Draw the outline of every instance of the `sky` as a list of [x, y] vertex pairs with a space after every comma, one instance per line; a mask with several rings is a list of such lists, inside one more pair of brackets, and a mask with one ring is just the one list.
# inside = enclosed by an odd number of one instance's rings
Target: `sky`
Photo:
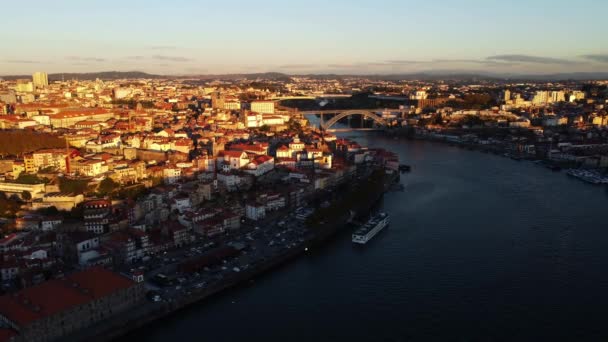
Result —
[[376, 74], [455, 71], [505, 73], [608, 72], [608, 39], [606, 35], [608, 4], [606, 0], [325, 0], [256, 0], [120, 0], [29, 0], [3, 2], [0, 23], [0, 75], [30, 74], [36, 71], [49, 72], [143, 71], [151, 73], [176, 75], [267, 72], [272, 71], [293, 74], [324, 73], [353, 74]]

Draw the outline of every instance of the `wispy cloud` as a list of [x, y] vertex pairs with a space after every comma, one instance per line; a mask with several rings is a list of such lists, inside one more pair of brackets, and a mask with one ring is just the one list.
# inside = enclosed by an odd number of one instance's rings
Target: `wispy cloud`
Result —
[[492, 67], [496, 66], [500, 67], [517, 65], [521, 62], [506, 61], [489, 59], [434, 59], [431, 63], [444, 64], [448, 64], [452, 63], [457, 64], [470, 64], [488, 66]]
[[407, 65], [416, 64], [427, 63], [423, 61], [413, 60], [388, 60], [381, 63], [376, 63], [374, 64], [385, 65]]
[[174, 50], [178, 48], [176, 46], [164, 45], [157, 45], [155, 46], [148, 46], [147, 49], [152, 50]]
[[66, 59], [74, 61], [89, 62], [105, 62], [106, 60], [107, 59], [96, 57], [92, 57], [72, 56], [67, 56]]
[[151, 57], [156, 60], [166, 61], [177, 62], [185, 62], [192, 61], [192, 59], [190, 58], [179, 56], [171, 56], [159, 55], [155, 55]]
[[505, 55], [498, 55], [487, 57], [486, 60], [491, 61], [514, 62], [526, 63], [543, 64], [556, 64], [567, 65], [578, 64], [578, 62], [570, 60], [558, 58], [536, 56], [515, 54], [509, 54]]
[[596, 62], [604, 63], [608, 63], [608, 54], [589, 54], [587, 55], [583, 55], [579, 57], [581, 57], [588, 60]]
[[279, 66], [279, 68], [284, 69], [305, 69], [317, 67], [319, 65], [311, 64], [285, 64], [287, 65], [283, 65]]
[[36, 64], [40, 63], [39, 61], [27, 60], [22, 60], [16, 59], [18, 60], [5, 60], [4, 62], [8, 63], [21, 64]]
[[360, 64], [328, 64], [327, 67], [332, 68], [352, 68], [360, 66]]

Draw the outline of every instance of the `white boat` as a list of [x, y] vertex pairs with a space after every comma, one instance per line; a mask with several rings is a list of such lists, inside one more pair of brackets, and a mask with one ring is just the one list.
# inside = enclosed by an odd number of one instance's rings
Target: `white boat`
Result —
[[352, 242], [359, 244], [365, 244], [369, 241], [383, 229], [389, 224], [389, 216], [385, 213], [381, 213], [374, 216], [366, 223], [356, 231], [352, 235]]

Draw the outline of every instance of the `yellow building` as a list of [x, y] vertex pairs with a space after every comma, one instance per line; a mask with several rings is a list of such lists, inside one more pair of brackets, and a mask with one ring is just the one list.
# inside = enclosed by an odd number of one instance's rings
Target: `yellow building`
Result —
[[251, 111], [254, 112], [264, 114], [274, 114], [275, 110], [275, 102], [273, 101], [253, 101], [251, 104]]
[[14, 179], [18, 178], [21, 173], [24, 172], [25, 172], [25, 166], [23, 162], [14, 162], [12, 168], [12, 175]]
[[33, 84], [35, 88], [44, 88], [48, 86], [48, 77], [47, 73], [41, 72], [35, 72], [32, 77], [33, 79]]
[[35, 165], [33, 155], [31, 154], [26, 154], [28, 155], [24, 155], [24, 168], [26, 173], [34, 173], [38, 171], [38, 170]]
[[65, 150], [61, 149], [46, 149], [48, 150], [43, 150], [32, 153], [34, 164], [36, 171], [49, 167], [55, 168], [57, 170], [62, 171], [66, 171], [66, 154]]

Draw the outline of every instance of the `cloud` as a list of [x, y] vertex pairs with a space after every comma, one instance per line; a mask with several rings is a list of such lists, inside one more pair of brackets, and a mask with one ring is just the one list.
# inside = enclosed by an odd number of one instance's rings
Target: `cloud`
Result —
[[147, 49], [152, 50], [174, 50], [178, 48], [175, 46], [163, 45], [159, 45], [157, 46], [151, 46], [147, 47]]
[[528, 63], [541, 64], [555, 64], [568, 65], [577, 64], [577, 62], [565, 59], [548, 57], [543, 57], [527, 55], [510, 54], [506, 55], [497, 55], [488, 57], [485, 59], [489, 61], [514, 62]]
[[284, 69], [297, 69], [312, 68], [317, 67], [317, 65], [311, 64], [285, 64], [287, 65], [283, 65], [279, 66], [279, 68]]
[[431, 63], [439, 63], [443, 64], [448, 63], [473, 64], [488, 66], [490, 67], [497, 66], [499, 67], [519, 65], [519, 62], [508, 62], [500, 60], [480, 59], [434, 59]]
[[604, 63], [608, 63], [608, 54], [590, 54], [586, 55], [582, 55], [581, 57], [588, 60], [596, 62]]
[[5, 60], [4, 62], [8, 63], [21, 64], [36, 64], [40, 63], [39, 61], [27, 60]]
[[360, 65], [356, 64], [328, 64], [327, 67], [334, 68], [350, 68], [357, 67]]
[[89, 57], [73, 56], [69, 56], [65, 58], [72, 61], [91, 62], [105, 62], [106, 60], [107, 59], [95, 57]]
[[388, 60], [382, 63], [376, 63], [374, 64], [385, 65], [405, 65], [416, 64], [427, 63], [423, 61], [409, 60]]
[[126, 59], [135, 60], [142, 60], [146, 58], [143, 56], [129, 56], [125, 58], [128, 58]]
[[185, 62], [192, 61], [192, 59], [186, 57], [176, 56], [175, 56], [155, 55], [151, 57], [154, 59], [163, 61], [180, 62]]

